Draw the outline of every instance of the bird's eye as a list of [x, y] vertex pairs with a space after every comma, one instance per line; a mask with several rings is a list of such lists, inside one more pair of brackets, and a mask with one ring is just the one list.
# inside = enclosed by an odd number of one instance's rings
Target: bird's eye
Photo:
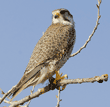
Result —
[[59, 16], [57, 15], [53, 16], [56, 18], [59, 18]]
[[55, 13], [54, 16], [55, 18], [59, 18], [60, 16], [60, 14], [59, 13]]

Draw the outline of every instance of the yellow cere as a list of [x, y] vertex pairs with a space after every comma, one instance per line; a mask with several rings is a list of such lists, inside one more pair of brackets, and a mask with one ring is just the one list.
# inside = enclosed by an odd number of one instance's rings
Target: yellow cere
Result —
[[60, 14], [56, 12], [54, 15], [60, 16]]

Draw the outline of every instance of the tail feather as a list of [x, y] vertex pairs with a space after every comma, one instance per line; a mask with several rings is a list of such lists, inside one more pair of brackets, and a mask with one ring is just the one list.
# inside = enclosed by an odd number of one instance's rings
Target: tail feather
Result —
[[14, 89], [14, 91], [13, 89], [10, 95], [12, 95], [12, 97], [11, 101], [23, 90], [28, 87], [34, 85], [32, 84], [35, 79], [39, 77], [40, 73], [39, 70], [40, 72], [40, 68], [41, 70], [44, 65], [40, 65], [37, 67], [29, 73], [26, 75], [24, 74], [22, 78], [19, 82]]
[[24, 84], [22, 87], [18, 89], [14, 92], [12, 93], [12, 97], [10, 101], [12, 101], [23, 89], [24, 91]]
[[28, 87], [28, 84], [32, 82], [34, 78], [31, 79], [26, 83], [19, 88], [17, 88], [14, 92], [13, 90], [12, 97], [11, 101], [23, 90]]
[[18, 89], [14, 92], [13, 92], [12, 96], [16, 96], [15, 95], [19, 90], [21, 88]]

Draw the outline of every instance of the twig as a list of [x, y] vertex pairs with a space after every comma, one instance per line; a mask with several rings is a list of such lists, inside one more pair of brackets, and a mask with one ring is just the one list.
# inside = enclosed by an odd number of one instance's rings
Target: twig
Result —
[[79, 53], [80, 53], [82, 49], [86, 48], [86, 47], [88, 43], [91, 39], [95, 32], [99, 24], [99, 20], [101, 16], [100, 13], [100, 8], [101, 0], [98, 0], [98, 5], [96, 5], [98, 9], [98, 14], [96, 24], [93, 30], [91, 35], [90, 35], [88, 39], [85, 43], [77, 52], [72, 54], [72, 55], [69, 56], [72, 57], [73, 57]]
[[5, 94], [1, 88], [0, 87], [1, 93], [1, 94]]
[[69, 84], [78, 84], [91, 82], [92, 83], [96, 82], [101, 83], [104, 81], [107, 81], [108, 79], [108, 74], [104, 74], [100, 76], [96, 76], [91, 78], [86, 78], [78, 79], [80, 78], [76, 79], [67, 79], [69, 80], [64, 79], [60, 81], [60, 86], [66, 85]]
[[[35, 86], [34, 85], [31, 91], [31, 96], [34, 91]], [[29, 101], [26, 105], [26, 107], [28, 107], [31, 101], [30, 99]]]
[[[3, 101], [8, 104], [12, 104], [13, 102], [8, 101], [4, 99]], [[0, 96], [0, 101], [2, 99]]]
[[[92, 78], [88, 78], [78, 79], [67, 79], [69, 80], [64, 79], [59, 82], [58, 83], [57, 85], [58, 87], [63, 86], [69, 84], [78, 84], [79, 82], [79, 84], [87, 82], [92, 82], [90, 83], [97, 82], [102, 83], [103, 81], [107, 81], [108, 79], [108, 74], [105, 74], [101, 76], [96, 76]], [[28, 96], [27, 96], [24, 98], [16, 102], [12, 102], [14, 103], [9, 106], [10, 107], [14, 107], [18, 105], [21, 105], [30, 100], [34, 98], [38, 97], [44, 93], [49, 92], [47, 91], [54, 90], [50, 88], [50, 83], [49, 85], [43, 88], [39, 89], [38, 90], [38, 91]], [[54, 89], [56, 88], [55, 86]]]
[[0, 105], [3, 101], [11, 92], [16, 86], [16, 85], [12, 87], [11, 90], [10, 90], [6, 93], [4, 95], [0, 101]]
[[60, 101], [62, 101], [62, 99], [60, 99], [60, 88], [59, 86], [58, 95], [57, 97], [56, 95], [57, 101], [57, 106], [55, 107], [60, 107]]
[[[4, 95], [5, 94], [1, 88], [0, 87], [1, 93], [2, 94]], [[11, 100], [10, 97], [7, 96], [8, 99]]]

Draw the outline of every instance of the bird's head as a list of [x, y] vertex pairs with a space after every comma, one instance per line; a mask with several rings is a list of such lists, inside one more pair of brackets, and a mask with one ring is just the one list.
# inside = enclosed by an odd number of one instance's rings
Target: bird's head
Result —
[[61, 24], [70, 25], [74, 25], [73, 17], [67, 9], [59, 9], [52, 11], [52, 16], [53, 14], [52, 19], [52, 24], [61, 23]]

